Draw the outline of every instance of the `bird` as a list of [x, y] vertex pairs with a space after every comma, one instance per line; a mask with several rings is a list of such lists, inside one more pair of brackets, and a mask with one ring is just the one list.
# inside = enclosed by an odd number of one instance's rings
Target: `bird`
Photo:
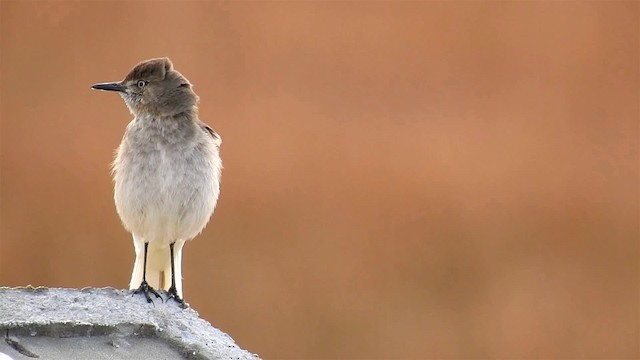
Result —
[[197, 107], [199, 99], [187, 78], [174, 69], [172, 61], [166, 57], [144, 60], [134, 66], [122, 81], [92, 84], [92, 89], [115, 92], [121, 96], [134, 118], [127, 127], [112, 164], [115, 207], [123, 225], [132, 235], [135, 252], [135, 261], [129, 285], [134, 294], [143, 294], [147, 302], [152, 303], [151, 294], [163, 301], [158, 291], [165, 290], [168, 302], [171, 298], [185, 308], [182, 284], [182, 252], [184, 244], [202, 232], [214, 212], [220, 193], [222, 162], [220, 156], [221, 136], [209, 126], [199, 120]]

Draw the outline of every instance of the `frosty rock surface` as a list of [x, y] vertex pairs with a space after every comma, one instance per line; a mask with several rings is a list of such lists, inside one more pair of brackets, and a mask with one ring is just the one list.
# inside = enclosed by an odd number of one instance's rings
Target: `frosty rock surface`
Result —
[[16, 360], [29, 358], [30, 354], [49, 359], [83, 359], [88, 357], [94, 359], [140, 359], [156, 353], [154, 358], [171, 359], [214, 359], [259, 360], [258, 356], [239, 348], [229, 336], [199, 317], [197, 312], [191, 309], [182, 309], [173, 300], [166, 303], [159, 301], [149, 305], [142, 296], [132, 296], [129, 291], [106, 288], [65, 289], [55, 288], [0, 288], [0, 336], [4, 338], [0, 343], [0, 351]]

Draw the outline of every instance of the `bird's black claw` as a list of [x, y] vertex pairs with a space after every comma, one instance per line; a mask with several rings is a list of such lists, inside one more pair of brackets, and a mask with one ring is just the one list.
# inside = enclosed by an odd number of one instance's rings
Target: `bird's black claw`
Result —
[[156, 298], [161, 299], [162, 302], [162, 298], [158, 292], [150, 286], [147, 284], [146, 280], [141, 283], [140, 287], [133, 292], [133, 295], [141, 293], [144, 295], [148, 303], [152, 303], [153, 301], [150, 296], [149, 293], [150, 293], [156, 296]]
[[178, 303], [180, 307], [184, 309], [188, 307], [187, 306], [183, 299], [179, 297], [179, 296], [175, 287], [171, 286], [167, 292], [167, 300], [168, 302], [171, 298], [172, 299]]

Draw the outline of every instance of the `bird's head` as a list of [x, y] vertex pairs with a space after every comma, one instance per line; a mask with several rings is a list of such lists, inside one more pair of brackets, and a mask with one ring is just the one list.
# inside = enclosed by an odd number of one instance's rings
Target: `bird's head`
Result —
[[141, 62], [134, 67], [121, 82], [101, 83], [92, 85], [93, 89], [109, 91], [115, 91], [119, 93], [134, 116], [172, 116], [187, 111], [196, 109], [198, 98], [192, 89], [190, 82], [181, 74], [173, 69], [173, 65], [168, 57], [151, 59]]

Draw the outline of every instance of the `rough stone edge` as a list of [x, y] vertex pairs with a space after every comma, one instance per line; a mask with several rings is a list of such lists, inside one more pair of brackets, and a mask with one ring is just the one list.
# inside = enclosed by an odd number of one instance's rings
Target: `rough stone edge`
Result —
[[[116, 334], [120, 336], [154, 336], [164, 341], [188, 359], [219, 359], [260, 360], [259, 356], [248, 352], [238, 347], [230, 336], [214, 327], [191, 308], [182, 309], [173, 303], [149, 304], [141, 297], [132, 297], [130, 291], [108, 288], [85, 288], [81, 289], [33, 287], [0, 287], [0, 336], [4, 337], [7, 328], [14, 334], [30, 335], [34, 332], [41, 336], [62, 337], [108, 336]], [[111, 312], [113, 308], [96, 310], [85, 305], [112, 300], [115, 309], [127, 309], [124, 314]], [[34, 307], [38, 304], [40, 314], [34, 314], [29, 307]], [[10, 296], [22, 297], [23, 301], [10, 301]]]

